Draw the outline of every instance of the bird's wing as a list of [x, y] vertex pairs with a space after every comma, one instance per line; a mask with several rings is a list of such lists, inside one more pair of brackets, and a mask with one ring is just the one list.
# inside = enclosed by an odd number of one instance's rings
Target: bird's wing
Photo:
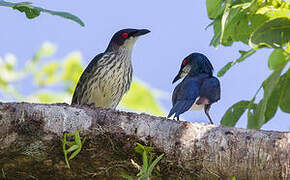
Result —
[[82, 74], [75, 89], [72, 100], [71, 104], [81, 104], [82, 99], [84, 91], [87, 87], [86, 86], [87, 79], [90, 78], [90, 74], [92, 74], [92, 70], [94, 70], [94, 68], [93, 67], [97, 65], [99, 59], [101, 59], [103, 57], [104, 53], [99, 53], [101, 54], [96, 55], [86, 68]]
[[175, 89], [174, 91], [172, 101], [173, 99], [173, 106], [168, 115], [168, 118], [175, 114], [174, 118], [175, 117], [180, 117], [178, 116], [191, 108], [191, 107], [194, 103], [196, 99], [199, 95], [199, 83], [194, 79], [184, 79]]
[[177, 95], [180, 90], [182, 83], [179, 83], [175, 88], [172, 95], [172, 105], [174, 106], [176, 103], [177, 99]]
[[202, 98], [206, 98], [208, 99], [210, 104], [211, 104], [219, 100], [220, 98], [220, 84], [219, 80], [215, 77], [211, 77], [206, 79], [205, 79], [202, 84], [200, 90], [200, 97]]

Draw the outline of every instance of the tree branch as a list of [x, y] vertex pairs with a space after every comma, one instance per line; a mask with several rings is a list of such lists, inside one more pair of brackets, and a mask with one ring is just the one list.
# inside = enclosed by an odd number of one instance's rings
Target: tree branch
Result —
[[[99, 108], [91, 108], [87, 106], [71, 106], [64, 104], [54, 104], [50, 105], [22, 103], [1, 103], [0, 108], [0, 140], [1, 144], [0, 151], [0, 166], [3, 178], [11, 179], [27, 177], [44, 178], [52, 177], [65, 178], [104, 177], [119, 178], [120, 172], [137, 172], [130, 163], [130, 158], [138, 162], [138, 157], [134, 152], [135, 143], [139, 142], [156, 147], [156, 153], [166, 153], [159, 165], [161, 176], [169, 176], [174, 179], [178, 177], [187, 177], [203, 179], [220, 179], [229, 178], [234, 176], [238, 179], [277, 179], [275, 178], [286, 179], [290, 177], [290, 133], [258, 130], [251, 130], [210, 125], [200, 123], [178, 122], [159, 117], [142, 114], [131, 113]], [[84, 143], [84, 148], [78, 156], [70, 162], [72, 169], [65, 168], [63, 152], [62, 151], [61, 140], [65, 132], [73, 133], [77, 129], [81, 131], [81, 136], [87, 136], [88, 140]]]

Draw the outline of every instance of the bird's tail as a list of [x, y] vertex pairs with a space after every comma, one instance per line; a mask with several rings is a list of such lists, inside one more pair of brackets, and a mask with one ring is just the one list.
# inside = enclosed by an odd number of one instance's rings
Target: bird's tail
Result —
[[170, 111], [167, 117], [168, 118], [169, 118], [174, 114], [175, 114], [174, 117], [174, 118], [176, 117], [178, 118], [180, 114], [181, 114], [190, 109], [190, 108], [194, 102], [194, 100], [186, 100], [184, 101], [180, 101], [175, 104]]
[[174, 108], [172, 108], [169, 113], [167, 117], [168, 118], [169, 118], [175, 113]]

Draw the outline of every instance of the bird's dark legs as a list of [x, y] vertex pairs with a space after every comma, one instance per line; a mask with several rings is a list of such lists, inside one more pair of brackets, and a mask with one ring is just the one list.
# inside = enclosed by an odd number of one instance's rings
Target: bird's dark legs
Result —
[[95, 107], [95, 103], [94, 102], [88, 105], [91, 109], [92, 108]]
[[180, 121], [179, 116], [177, 116], [173, 118], [173, 120]]
[[210, 123], [213, 124], [213, 122], [209, 114], [209, 109], [210, 111], [211, 104], [206, 104], [204, 108], [205, 113], [209, 119]]

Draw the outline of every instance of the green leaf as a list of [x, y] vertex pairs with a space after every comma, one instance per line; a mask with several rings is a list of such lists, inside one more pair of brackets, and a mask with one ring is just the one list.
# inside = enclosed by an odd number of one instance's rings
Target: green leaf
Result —
[[263, 24], [253, 32], [250, 38], [249, 44], [252, 48], [256, 49], [264, 46], [272, 48], [279, 48], [284, 46], [290, 39], [290, 19], [285, 17], [281, 17], [279, 18], [271, 19]]
[[16, 4], [13, 8], [14, 9], [16, 9], [20, 11], [20, 12], [24, 12], [25, 13], [27, 18], [30, 19], [32, 19], [40, 15], [40, 11], [36, 9], [32, 8], [27, 5], [20, 4]]
[[243, 3], [233, 6], [229, 3], [226, 4], [225, 10], [222, 17], [221, 22], [221, 32], [220, 43], [226, 46], [228, 46], [232, 45], [235, 35], [234, 31], [236, 26], [244, 19], [245, 19], [249, 8], [252, 4], [247, 2], [245, 3]]
[[280, 100], [279, 104], [280, 108], [283, 112], [290, 113], [290, 67], [285, 74], [283, 74], [279, 83], [281, 87], [281, 93]]
[[78, 145], [74, 145], [72, 146], [68, 149], [66, 150], [68, 153], [76, 150], [77, 149], [79, 149], [79, 146]]
[[81, 139], [79, 134], [78, 130], [75, 130], [75, 133], [74, 138], [77, 145], [81, 147], [82, 145]]
[[80, 147], [79, 149], [75, 150], [71, 155], [69, 158], [69, 160], [70, 160], [77, 156], [77, 154], [81, 151]]
[[269, 120], [273, 118], [276, 113], [276, 112], [278, 108], [279, 102], [281, 94], [280, 91], [280, 84], [279, 82], [272, 92], [270, 96], [266, 107], [265, 114], [265, 120], [264, 124], [268, 122]]
[[268, 61], [268, 65], [269, 69], [276, 70], [283, 67], [287, 62], [286, 58], [286, 54], [282, 48], [276, 48], [278, 49], [274, 49], [270, 56]]
[[144, 150], [144, 146], [139, 143], [136, 143], [137, 146], [134, 148], [135, 152], [140, 153], [138, 154], [142, 155]]
[[133, 180], [133, 177], [124, 172], [121, 172], [120, 176], [125, 179]]
[[224, 0], [206, 0], [206, 4], [208, 16], [210, 19], [214, 19], [222, 13], [225, 7], [224, 4]]
[[82, 26], [84, 26], [84, 24], [77, 16], [73, 15], [70, 13], [65, 12], [53, 11], [41, 8], [41, 7], [32, 6], [30, 2], [24, 2], [16, 3], [8, 2], [1, 0], [0, 1], [0, 6], [12, 7], [13, 9], [17, 9], [18, 11], [23, 12], [25, 13], [27, 18], [32, 19], [39, 16], [41, 12], [49, 13], [49, 14], [58, 16], [75, 21], [76, 22]]
[[69, 162], [67, 157], [66, 144], [67, 143], [66, 138], [67, 135], [65, 133], [62, 141], [63, 142], [62, 145], [63, 150], [66, 164], [69, 169], [70, 167]]
[[250, 102], [251, 101], [239, 101], [230, 107], [226, 112], [222, 118], [221, 123], [221, 124], [225, 126], [229, 126], [234, 127], [237, 122], [246, 110], [247, 109]]
[[85, 136], [83, 139], [81, 145], [82, 143], [82, 147], [87, 137]]
[[240, 58], [237, 59], [237, 60], [229, 62], [220, 70], [219, 71], [217, 75], [218, 77], [222, 77], [228, 70], [238, 62], [239, 63], [243, 61], [248, 57], [255, 53], [257, 51], [253, 49], [252, 49], [248, 51], [243, 51], [241, 50], [239, 51], [241, 55]]
[[138, 154], [143, 155], [144, 150], [146, 153], [147, 153], [153, 150], [154, 148], [155, 147], [145, 146], [141, 145], [140, 143], [136, 143], [137, 146], [134, 148], [135, 152], [140, 153]]
[[141, 168], [145, 171], [147, 171], [148, 165], [148, 161], [147, 154], [144, 150], [143, 155], [143, 159], [142, 157], [143, 163], [143, 168]]
[[[145, 176], [143, 175], [146, 175], [142, 169], [136, 176], [140, 178], [137, 178], [140, 179], [143, 177]], [[139, 177], [140, 176], [142, 177]]]
[[223, 68], [218, 71], [217, 75], [218, 77], [222, 77], [231, 67], [235, 64], [234, 61], [231, 61], [227, 63]]
[[[138, 180], [148, 180], [149, 177], [147, 176], [148, 175], [143, 172], [141, 170], [142, 174], [139, 175], [140, 177], [138, 178]], [[137, 176], [138, 176], [138, 175]], [[141, 176], [140, 175], [141, 175]]]
[[[267, 106], [268, 103], [272, 103], [269, 101], [272, 94], [279, 81], [282, 68], [278, 70], [273, 72], [269, 77], [268, 79], [263, 82], [264, 95], [262, 100], [261, 100], [257, 106], [258, 107], [253, 108], [254, 114], [253, 112], [251, 117], [250, 115], [251, 118], [248, 118], [248, 128], [253, 129], [258, 129], [266, 122], [266, 118], [265, 116], [267, 108], [267, 107], [271, 108], [271, 106]], [[271, 109], [269, 110], [273, 111], [275, 110]]]
[[253, 103], [251, 103], [250, 105], [249, 103], [248, 110], [248, 114], [247, 112], [248, 117], [248, 121], [247, 128], [253, 129], [254, 128], [259, 126], [257, 121], [256, 120], [256, 115], [257, 117], [256, 112], [257, 104]]
[[74, 145], [75, 145], [77, 144], [73, 141], [74, 142], [66, 141], [66, 145], [70, 147]]
[[213, 23], [214, 32], [214, 36], [211, 41], [210, 44], [210, 45], [215, 47], [216, 48], [220, 45], [221, 31], [221, 17], [218, 17], [220, 18], [215, 19]]
[[147, 173], [149, 175], [151, 175], [154, 168], [159, 161], [163, 158], [164, 154], [161, 154], [158, 158], [157, 157], [149, 167]]

